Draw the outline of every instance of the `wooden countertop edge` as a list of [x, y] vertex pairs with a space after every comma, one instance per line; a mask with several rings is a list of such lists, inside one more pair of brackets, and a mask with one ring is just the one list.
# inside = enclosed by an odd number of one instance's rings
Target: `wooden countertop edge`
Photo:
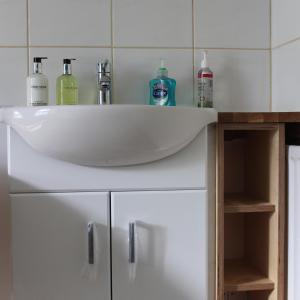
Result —
[[219, 112], [218, 115], [218, 122], [221, 123], [296, 123], [300, 122], [300, 112]]

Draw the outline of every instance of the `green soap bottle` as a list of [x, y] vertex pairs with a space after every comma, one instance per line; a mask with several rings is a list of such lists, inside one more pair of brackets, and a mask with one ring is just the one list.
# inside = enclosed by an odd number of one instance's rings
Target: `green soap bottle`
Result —
[[76, 59], [64, 59], [63, 62], [63, 74], [57, 78], [56, 85], [56, 104], [59, 105], [74, 105], [78, 104], [78, 87], [76, 78], [72, 75], [71, 65], [71, 61]]

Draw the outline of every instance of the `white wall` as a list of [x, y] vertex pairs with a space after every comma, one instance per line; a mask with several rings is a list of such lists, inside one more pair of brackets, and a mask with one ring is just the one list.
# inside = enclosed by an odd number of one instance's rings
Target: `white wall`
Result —
[[99, 57], [107, 57], [113, 62], [114, 80], [114, 103], [148, 103], [148, 81], [154, 76], [160, 58], [165, 58], [169, 67], [170, 75], [178, 80], [177, 101], [179, 105], [192, 105], [195, 87], [194, 76], [200, 64], [200, 48], [208, 48], [211, 65], [216, 74], [215, 83], [215, 107], [222, 111], [268, 111], [270, 106], [270, 0], [113, 0], [0, 0], [0, 105], [26, 105], [25, 81], [33, 56], [47, 55], [49, 59], [43, 67], [50, 80], [50, 92], [51, 104], [55, 103], [55, 79], [61, 72], [62, 57], [75, 57], [79, 60], [74, 63], [74, 73], [79, 79], [80, 103], [94, 103], [96, 99], [95, 83], [96, 73], [96, 63]]
[[300, 7], [300, 0], [272, 0], [272, 110], [277, 111], [300, 111], [300, 98], [299, 94], [300, 78], [299, 72], [300, 68], [300, 21], [299, 17]]

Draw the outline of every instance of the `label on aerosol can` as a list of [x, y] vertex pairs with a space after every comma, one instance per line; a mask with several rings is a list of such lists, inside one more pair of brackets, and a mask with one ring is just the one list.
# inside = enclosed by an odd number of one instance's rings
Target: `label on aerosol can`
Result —
[[197, 105], [198, 107], [207, 108], [212, 108], [213, 106], [213, 73], [209, 68], [200, 69], [198, 73], [198, 98]]

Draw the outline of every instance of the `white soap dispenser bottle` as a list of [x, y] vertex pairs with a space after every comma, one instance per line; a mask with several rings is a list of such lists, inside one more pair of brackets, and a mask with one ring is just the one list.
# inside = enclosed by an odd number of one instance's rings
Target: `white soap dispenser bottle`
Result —
[[27, 79], [27, 105], [30, 106], [39, 106], [48, 105], [48, 80], [46, 76], [42, 73], [42, 61], [43, 59], [47, 59], [47, 57], [34, 57], [33, 62], [33, 72]]

